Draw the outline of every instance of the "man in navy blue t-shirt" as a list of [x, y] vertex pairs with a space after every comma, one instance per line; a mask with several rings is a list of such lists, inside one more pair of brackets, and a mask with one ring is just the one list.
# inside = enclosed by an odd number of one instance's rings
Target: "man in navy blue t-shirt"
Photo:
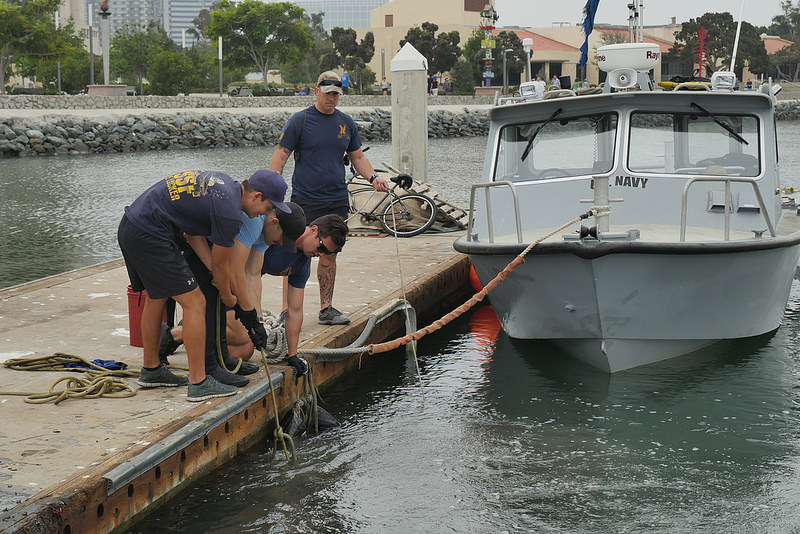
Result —
[[[358, 173], [369, 180], [376, 190], [384, 192], [390, 188], [387, 180], [378, 176], [361, 149], [361, 140], [355, 123], [350, 116], [336, 109], [342, 90], [342, 82], [336, 72], [328, 71], [320, 74], [315, 91], [317, 99], [315, 105], [293, 115], [285, 125], [270, 164], [271, 169], [282, 173], [289, 156], [294, 152], [295, 158], [295, 167], [292, 179], [292, 200], [304, 209], [308, 225], [322, 215], [336, 214], [346, 220], [348, 216], [349, 206], [343, 157], [346, 153]], [[317, 273], [320, 289], [320, 311], [318, 320], [320, 324], [347, 324], [351, 320], [332, 305], [336, 272], [336, 254], [320, 256]]]
[[[231, 269], [234, 274], [234, 287], [245, 286], [247, 291], [237, 291], [237, 294], [247, 294], [247, 302], [260, 309], [262, 289], [261, 278], [264, 274], [286, 277], [288, 288], [283, 297], [282, 309], [286, 311], [285, 326], [288, 349], [287, 363], [297, 369], [298, 374], [304, 374], [307, 365], [296, 357], [302, 323], [304, 291], [310, 272], [311, 258], [331, 254], [340, 250], [345, 243], [348, 232], [346, 222], [336, 214], [325, 215], [313, 221], [306, 227], [302, 207], [289, 201], [292, 213], [288, 214], [277, 211], [273, 215], [268, 213], [263, 223], [261, 218], [245, 220], [236, 240], [231, 258]], [[252, 354], [252, 344], [243, 352]], [[246, 273], [244, 279], [239, 279], [240, 273]]]
[[[127, 207], [119, 226], [118, 237], [133, 291], [145, 291], [147, 297], [142, 315], [143, 368], [139, 377], [141, 387], [177, 386], [187, 384], [186, 379], [170, 372], [159, 360], [158, 349], [162, 315], [166, 301], [171, 297], [181, 305], [186, 333], [184, 341], [189, 362], [188, 401], [197, 401], [235, 394], [236, 388], [219, 382], [205, 373], [204, 360], [205, 330], [205, 300], [189, 267], [180, 250], [184, 237], [195, 249], [208, 251], [210, 267], [222, 301], [228, 306], [236, 305], [236, 296], [232, 293], [228, 263], [234, 240], [242, 224], [241, 211], [254, 217], [275, 209], [290, 210], [283, 202], [287, 186], [280, 174], [265, 170], [256, 173], [240, 184], [224, 173], [213, 171], [186, 171], [172, 175], [152, 186]], [[209, 241], [215, 246], [209, 251]]]

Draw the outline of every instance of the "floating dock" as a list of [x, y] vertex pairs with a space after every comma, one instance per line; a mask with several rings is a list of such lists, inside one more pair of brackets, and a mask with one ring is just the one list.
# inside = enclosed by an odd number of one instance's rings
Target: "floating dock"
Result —
[[[0, 532], [119, 532], [129, 527], [150, 510], [253, 445], [272, 440], [273, 412], [270, 385], [258, 355], [249, 360], [262, 368], [236, 396], [192, 404], [186, 400], [186, 388], [139, 389], [134, 378], [126, 378], [137, 394], [127, 398], [68, 399], [58, 404], [29, 404], [23, 396], [0, 395]], [[468, 258], [454, 251], [452, 244], [462, 231], [397, 239], [390, 237], [351, 237], [338, 260], [334, 305], [353, 319], [348, 326], [324, 326], [316, 323], [319, 301], [315, 261], [305, 295], [301, 349], [342, 347], [359, 338], [371, 314], [404, 297], [415, 308], [420, 328], [459, 305], [470, 295]], [[141, 367], [142, 349], [129, 345], [127, 275], [121, 260], [79, 270], [0, 291], [0, 361], [65, 353], [87, 359], [120, 360], [136, 371]], [[45, 393], [58, 378], [79, 373], [17, 371], [0, 365], [0, 392]], [[294, 380], [291, 368], [275, 364], [269, 366], [281, 413], [303, 395], [303, 380]], [[310, 355], [315, 385], [324, 387], [346, 372], [358, 373], [358, 355], [339, 362], [318, 362]], [[376, 343], [404, 334], [405, 318], [400, 311], [375, 326], [367, 342]], [[264, 276], [262, 308], [280, 312], [281, 278]], [[174, 366], [188, 365], [182, 346], [169, 360]]]

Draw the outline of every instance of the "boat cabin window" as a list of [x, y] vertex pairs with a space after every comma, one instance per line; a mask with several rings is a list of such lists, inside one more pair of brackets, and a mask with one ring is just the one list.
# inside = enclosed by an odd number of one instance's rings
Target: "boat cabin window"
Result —
[[753, 177], [760, 175], [758, 117], [746, 115], [716, 114], [698, 106], [697, 113], [664, 113], [632, 112], [628, 159], [628, 168], [633, 172], [642, 173], [706, 175], [723, 175]]
[[609, 113], [575, 117], [562, 117], [560, 108], [549, 117], [539, 121], [506, 125], [501, 129], [497, 153], [494, 180], [518, 182], [580, 176], [589, 176], [610, 171], [612, 166], [618, 116], [614, 113]]

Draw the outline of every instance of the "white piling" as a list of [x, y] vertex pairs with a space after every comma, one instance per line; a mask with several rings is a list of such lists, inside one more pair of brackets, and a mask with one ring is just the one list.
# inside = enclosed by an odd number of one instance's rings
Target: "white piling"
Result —
[[428, 111], [427, 106], [427, 60], [410, 43], [406, 43], [391, 61], [392, 83], [391, 101], [392, 105], [392, 165], [401, 172], [409, 174], [418, 182], [425, 182], [427, 174]]

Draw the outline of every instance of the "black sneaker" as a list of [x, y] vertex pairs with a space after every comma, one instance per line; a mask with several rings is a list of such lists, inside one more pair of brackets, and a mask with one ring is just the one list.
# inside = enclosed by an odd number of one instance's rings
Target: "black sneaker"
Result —
[[350, 318], [332, 306], [328, 306], [328, 307], [320, 311], [318, 320], [319, 324], [328, 325], [342, 325], [350, 323]]
[[175, 353], [182, 343], [177, 342], [173, 337], [171, 333], [171, 328], [165, 323], [161, 323], [161, 330], [158, 353], [160, 361], [166, 365], [170, 365], [166, 357]]
[[[255, 373], [259, 371], [259, 366], [255, 364], [247, 362], [242, 361], [241, 365], [239, 369], [236, 374], [244, 376], [250, 375]], [[228, 353], [223, 354], [223, 360], [225, 364], [226, 368], [231, 370], [235, 369], [238, 364], [240, 360], [236, 359]]]
[[246, 377], [235, 374], [225, 370], [218, 366], [215, 366], [211, 369], [206, 369], [207, 376], [212, 376], [219, 382], [226, 385], [231, 385], [240, 388], [248, 385], [250, 381]]

